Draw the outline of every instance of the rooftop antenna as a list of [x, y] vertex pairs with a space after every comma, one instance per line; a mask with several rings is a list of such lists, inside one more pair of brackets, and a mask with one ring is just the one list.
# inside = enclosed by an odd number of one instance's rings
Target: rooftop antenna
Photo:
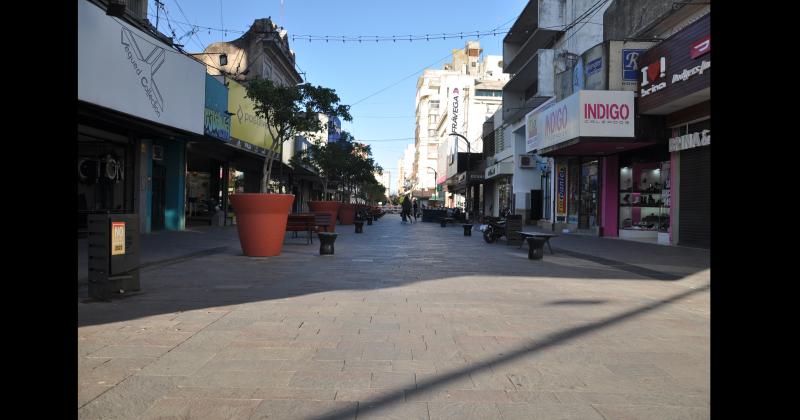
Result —
[[280, 0], [280, 20], [283, 25], [284, 23], [284, 0]]

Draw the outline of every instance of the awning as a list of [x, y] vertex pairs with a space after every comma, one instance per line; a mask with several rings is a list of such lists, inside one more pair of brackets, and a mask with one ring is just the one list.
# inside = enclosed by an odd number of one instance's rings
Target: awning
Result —
[[554, 145], [538, 151], [539, 156], [605, 156], [652, 145], [657, 142], [651, 141], [638, 141], [622, 140], [618, 138], [601, 138], [580, 137]]

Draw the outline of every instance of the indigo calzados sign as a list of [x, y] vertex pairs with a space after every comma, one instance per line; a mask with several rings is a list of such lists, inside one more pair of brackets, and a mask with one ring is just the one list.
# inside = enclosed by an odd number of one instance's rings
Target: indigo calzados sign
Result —
[[104, 10], [87, 1], [78, 1], [78, 99], [151, 121], [203, 135], [204, 81], [206, 70], [204, 65], [176, 51], [150, 35], [122, 21], [106, 15]]
[[630, 91], [604, 91], [584, 90], [575, 93], [547, 109], [540, 114], [537, 122], [540, 139], [539, 150], [579, 137], [611, 137], [634, 138], [634, 93]]

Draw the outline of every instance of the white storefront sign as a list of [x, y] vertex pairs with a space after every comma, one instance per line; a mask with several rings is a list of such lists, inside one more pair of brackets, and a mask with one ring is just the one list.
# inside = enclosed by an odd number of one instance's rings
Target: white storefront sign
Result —
[[669, 139], [669, 151], [674, 152], [688, 149], [696, 147], [710, 145], [711, 138], [710, 134], [710, 130], [703, 130], [700, 132], [690, 133], [685, 135], [672, 138]]
[[555, 103], [555, 98], [550, 98], [543, 104], [534, 110], [528, 113], [525, 118], [526, 124], [526, 153], [538, 149], [539, 134], [538, 129], [538, 115], [542, 112], [547, 109]]
[[104, 10], [85, 0], [78, 0], [78, 99], [169, 126], [200, 134], [204, 134], [205, 78], [206, 69], [204, 65], [172, 49], [162, 42], [117, 18], [105, 15]]
[[628, 91], [604, 91], [582, 90], [553, 105], [539, 114], [537, 118], [538, 144], [537, 151], [578, 137], [609, 137], [634, 138], [634, 92]]

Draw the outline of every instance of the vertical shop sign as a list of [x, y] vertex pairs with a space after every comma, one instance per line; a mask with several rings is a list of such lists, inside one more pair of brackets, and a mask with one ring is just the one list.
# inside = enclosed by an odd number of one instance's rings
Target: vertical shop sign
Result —
[[111, 237], [111, 248], [112, 250], [111, 255], [125, 255], [125, 222], [112, 222]]
[[556, 215], [560, 217], [566, 216], [567, 184], [567, 166], [563, 163], [559, 163], [557, 166], [557, 174], [556, 197]]

